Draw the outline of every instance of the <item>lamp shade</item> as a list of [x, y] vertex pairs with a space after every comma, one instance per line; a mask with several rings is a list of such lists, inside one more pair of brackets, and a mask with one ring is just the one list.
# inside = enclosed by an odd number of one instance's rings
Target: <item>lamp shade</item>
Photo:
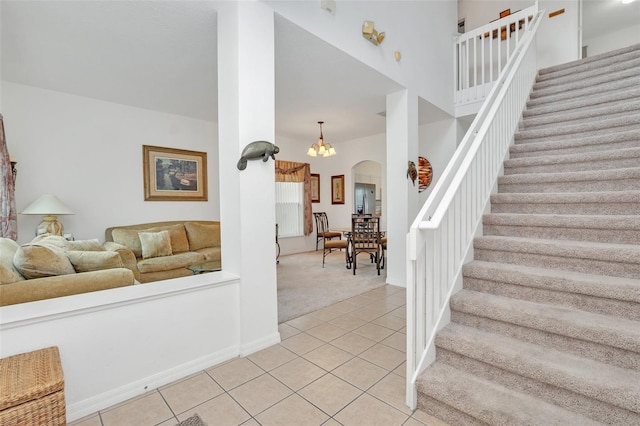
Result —
[[74, 213], [56, 197], [54, 195], [46, 194], [41, 196], [26, 207], [21, 213], [27, 215], [69, 215]]

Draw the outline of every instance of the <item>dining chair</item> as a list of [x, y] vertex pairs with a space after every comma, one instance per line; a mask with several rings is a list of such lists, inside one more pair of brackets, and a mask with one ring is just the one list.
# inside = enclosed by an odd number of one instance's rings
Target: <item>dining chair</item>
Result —
[[313, 214], [315, 219], [317, 232], [316, 237], [316, 252], [318, 249], [318, 244], [321, 240], [324, 242], [331, 240], [335, 238], [341, 239], [342, 233], [338, 231], [330, 231], [328, 219], [326, 212], [317, 212]]
[[353, 273], [355, 275], [357, 267], [357, 255], [361, 253], [368, 253], [371, 259], [376, 265], [378, 275], [380, 275], [381, 263], [383, 255], [383, 249], [381, 241], [381, 235], [379, 227], [379, 217], [363, 216], [352, 216], [352, 230], [350, 239], [351, 247], [351, 258]]
[[345, 260], [346, 268], [349, 269], [351, 268], [351, 259], [350, 248], [348, 239], [340, 239], [336, 240], [327, 238], [329, 237], [324, 237], [323, 244], [323, 260], [322, 267], [324, 268], [326, 256], [334, 250], [344, 250], [345, 256]]

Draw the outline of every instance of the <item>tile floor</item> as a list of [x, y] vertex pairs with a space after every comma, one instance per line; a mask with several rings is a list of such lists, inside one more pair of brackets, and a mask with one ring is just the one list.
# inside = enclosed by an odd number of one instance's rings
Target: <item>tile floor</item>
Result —
[[418, 410], [412, 412], [405, 404], [405, 358], [406, 322], [404, 289], [387, 285], [289, 321], [280, 325], [281, 343], [245, 357], [236, 358], [74, 422], [73, 426], [140, 426], [153, 425], [172, 426], [196, 413], [210, 426], [229, 425], [289, 425], [293, 426], [312, 425], [398, 425], [415, 426], [444, 424]]

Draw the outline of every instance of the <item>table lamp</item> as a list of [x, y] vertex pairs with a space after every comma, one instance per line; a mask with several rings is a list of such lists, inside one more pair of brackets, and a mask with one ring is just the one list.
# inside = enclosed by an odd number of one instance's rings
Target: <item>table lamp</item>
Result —
[[20, 214], [33, 215], [43, 215], [43, 219], [36, 229], [36, 236], [47, 233], [55, 235], [62, 235], [63, 227], [62, 223], [57, 220], [57, 215], [63, 215], [74, 214], [68, 207], [61, 202], [55, 195], [45, 194], [40, 197], [26, 207]]

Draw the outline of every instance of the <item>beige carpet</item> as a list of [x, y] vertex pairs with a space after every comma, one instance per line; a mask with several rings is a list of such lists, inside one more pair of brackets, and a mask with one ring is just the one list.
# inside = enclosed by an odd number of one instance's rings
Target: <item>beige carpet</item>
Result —
[[344, 252], [333, 252], [326, 257], [324, 270], [322, 266], [322, 250], [291, 255], [281, 256], [277, 269], [278, 301], [278, 319], [281, 323], [381, 286], [385, 285], [386, 275], [386, 270], [382, 270], [379, 277], [374, 264], [370, 264], [366, 254], [358, 255], [358, 267], [355, 277], [350, 269], [346, 269]]

